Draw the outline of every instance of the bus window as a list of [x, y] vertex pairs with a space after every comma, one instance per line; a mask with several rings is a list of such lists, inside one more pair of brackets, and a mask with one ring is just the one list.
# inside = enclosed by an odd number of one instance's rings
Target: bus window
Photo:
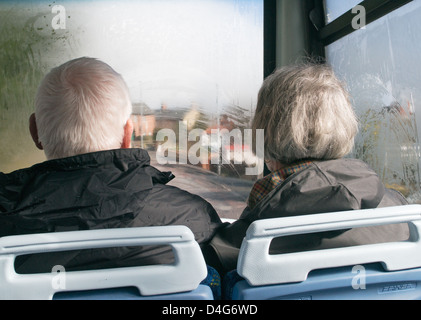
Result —
[[[34, 147], [27, 128], [29, 115], [33, 112], [34, 98], [40, 80], [49, 69], [71, 59], [82, 56], [95, 57], [109, 64], [124, 77], [129, 87], [133, 104], [133, 121], [135, 126], [132, 145], [149, 150], [152, 164], [174, 171], [181, 188], [212, 195], [215, 199], [226, 200], [228, 195], [236, 195], [237, 211], [223, 203], [213, 205], [237, 219], [245, 205], [245, 201], [259, 170], [246, 170], [256, 168], [258, 161], [253, 155], [249, 129], [263, 75], [263, 0], [205, 0], [111, 1], [107, 0], [79, 1], [67, 0], [59, 3], [54, 1], [0, 1], [0, 8], [0, 172], [10, 172], [45, 160], [43, 154]], [[189, 182], [194, 174], [195, 184]]]
[[[403, 193], [411, 203], [421, 203], [420, 184], [420, 135], [419, 126], [421, 119], [420, 107], [421, 101], [421, 64], [419, 60], [419, 53], [421, 49], [421, 23], [419, 19], [421, 12], [421, 2], [413, 1], [337, 41], [326, 47], [327, 60], [332, 64], [337, 73], [347, 84], [360, 120], [360, 132], [355, 145], [354, 156], [367, 162], [381, 177], [386, 185]], [[326, 1], [327, 7], [336, 1]]]
[[344, 0], [340, 1], [330, 0], [325, 0], [326, 22], [329, 23], [333, 21], [360, 3], [363, 0]]

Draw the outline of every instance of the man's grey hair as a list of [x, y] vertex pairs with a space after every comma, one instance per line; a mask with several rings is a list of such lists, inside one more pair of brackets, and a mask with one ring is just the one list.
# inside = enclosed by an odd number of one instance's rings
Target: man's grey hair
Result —
[[265, 80], [259, 93], [256, 112], [253, 123], [253, 129], [265, 129], [265, 158], [271, 160], [276, 160], [284, 164], [290, 164], [296, 161], [305, 159], [322, 160], [339, 159], [351, 152], [354, 145], [354, 138], [358, 131], [358, 121], [350, 101], [349, 95], [344, 85], [335, 75], [331, 67], [324, 64], [315, 64], [307, 63], [280, 68]]
[[72, 60], [50, 71], [42, 81], [38, 90], [35, 103], [35, 115], [39, 139], [44, 149], [47, 159], [57, 159], [87, 153], [120, 148], [124, 134], [124, 127], [132, 112], [132, 106], [127, 86], [121, 75], [112, 69], [109, 65], [96, 59], [84, 57]]

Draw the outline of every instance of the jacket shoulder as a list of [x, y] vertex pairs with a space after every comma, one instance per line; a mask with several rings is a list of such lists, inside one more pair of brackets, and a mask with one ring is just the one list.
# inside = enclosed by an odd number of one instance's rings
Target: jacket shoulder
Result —
[[141, 220], [148, 219], [148, 224], [153, 225], [185, 225], [190, 228], [195, 235], [196, 239], [199, 243], [210, 240], [216, 230], [222, 223], [216, 211], [211, 204], [201, 197], [190, 193], [177, 187], [167, 185], [157, 184], [150, 191], [144, 202], [144, 206], [141, 215]]
[[385, 194], [383, 198], [378, 207], [386, 207], [393, 206], [408, 205], [409, 203], [408, 201], [400, 192], [393, 189], [386, 189]]

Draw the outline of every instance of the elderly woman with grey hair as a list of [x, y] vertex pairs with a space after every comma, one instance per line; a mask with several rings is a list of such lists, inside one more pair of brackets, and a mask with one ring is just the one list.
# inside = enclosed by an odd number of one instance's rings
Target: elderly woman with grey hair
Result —
[[[408, 204], [405, 199], [399, 192], [386, 189], [374, 171], [361, 161], [344, 157], [351, 152], [358, 129], [358, 122], [350, 101], [348, 92], [329, 66], [322, 64], [302, 64], [281, 68], [265, 80], [259, 93], [253, 129], [264, 129], [265, 135], [264, 141], [266, 164], [271, 173], [255, 183], [250, 193], [247, 207], [236, 222], [221, 229], [211, 243], [221, 261], [220, 272], [235, 269], [242, 240], [249, 225], [255, 220], [262, 219], [371, 208]], [[272, 244], [271, 250], [277, 252], [290, 252], [340, 246], [345, 246], [394, 240], [406, 240], [408, 236], [408, 225], [398, 225], [378, 228], [370, 231], [357, 229], [348, 231], [288, 237], [277, 239]]]

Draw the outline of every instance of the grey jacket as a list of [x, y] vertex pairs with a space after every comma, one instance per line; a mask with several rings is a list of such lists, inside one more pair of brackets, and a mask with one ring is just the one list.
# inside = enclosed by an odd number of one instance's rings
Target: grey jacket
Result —
[[[223, 273], [236, 268], [239, 250], [247, 229], [253, 221], [264, 219], [352, 210], [404, 205], [408, 203], [400, 193], [393, 190], [386, 189], [374, 171], [363, 162], [353, 159], [341, 159], [328, 161], [314, 162], [307, 168], [289, 177], [261, 201], [257, 205], [253, 210], [246, 208], [238, 221], [219, 230], [213, 239], [211, 245], [219, 258], [221, 265], [217, 268]], [[402, 240], [406, 240], [409, 233], [407, 224], [377, 228], [369, 232], [365, 229], [346, 230], [337, 232], [330, 232], [308, 235], [293, 236], [275, 239], [271, 247], [271, 252], [283, 253], [351, 245]]]

